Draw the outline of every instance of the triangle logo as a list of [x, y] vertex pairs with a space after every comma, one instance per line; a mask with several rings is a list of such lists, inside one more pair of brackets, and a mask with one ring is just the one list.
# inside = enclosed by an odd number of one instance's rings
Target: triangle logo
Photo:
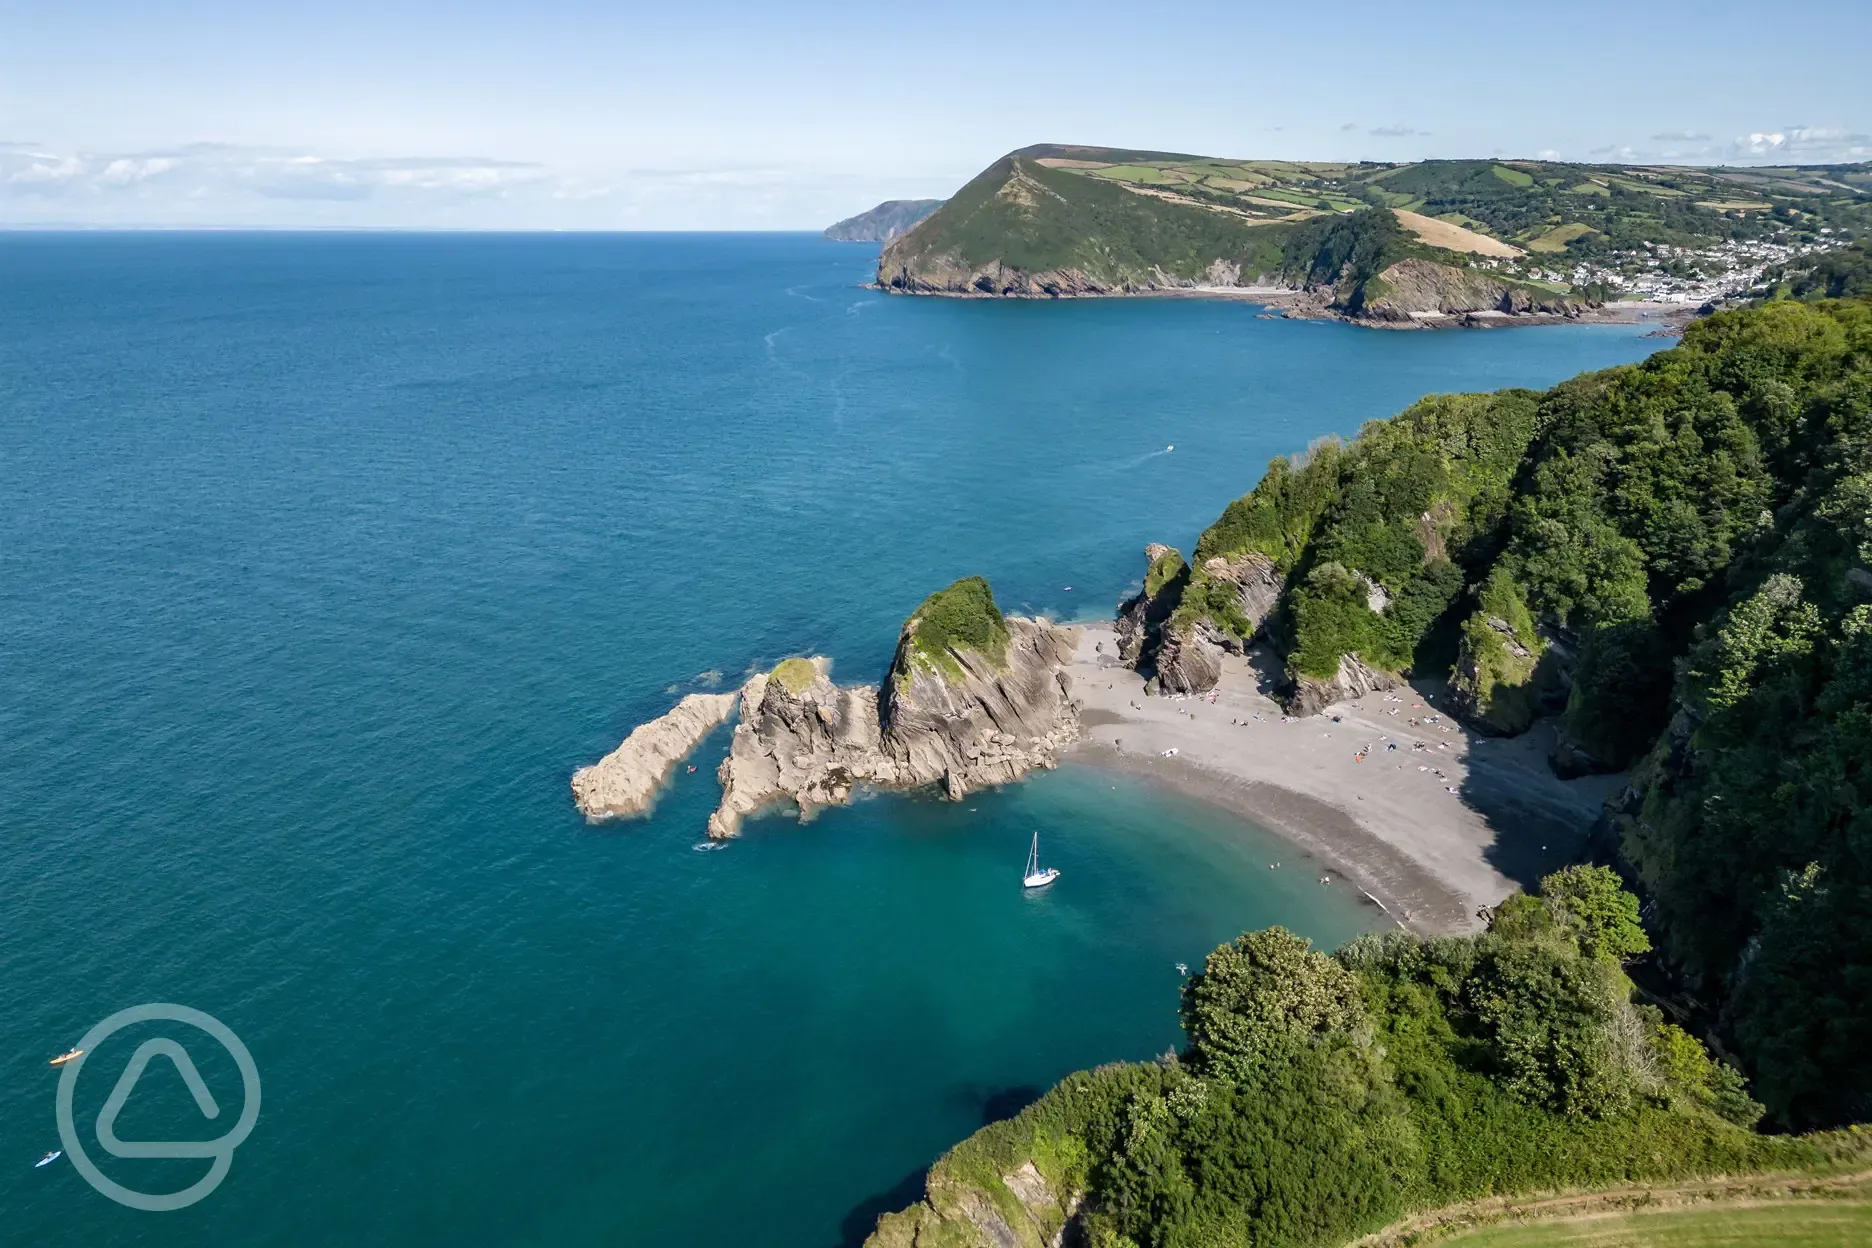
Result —
[[186, 1050], [173, 1039], [157, 1038], [146, 1041], [138, 1047], [100, 1111], [96, 1127], [99, 1144], [112, 1155], [125, 1158], [203, 1158], [216, 1156], [221, 1149], [221, 1141], [123, 1141], [115, 1134], [116, 1119], [151, 1061], [158, 1056], [167, 1057], [176, 1070], [205, 1118], [212, 1120], [219, 1116], [220, 1109]]

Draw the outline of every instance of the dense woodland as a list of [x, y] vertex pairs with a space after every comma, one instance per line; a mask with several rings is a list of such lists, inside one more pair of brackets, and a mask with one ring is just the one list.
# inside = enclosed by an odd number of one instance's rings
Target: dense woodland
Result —
[[1774, 1136], [1750, 1129], [1762, 1113], [1739, 1073], [1654, 1009], [1635, 1002], [1622, 963], [1649, 948], [1636, 900], [1607, 868], [1573, 867], [1546, 878], [1538, 895], [1510, 897], [1482, 935], [1425, 940], [1401, 932], [1363, 937], [1328, 957], [1279, 927], [1248, 934], [1214, 951], [1182, 992], [1186, 1051], [1151, 1064], [1111, 1066], [1071, 1077], [1013, 1120], [989, 1126], [937, 1163], [925, 1203], [882, 1219], [872, 1246], [989, 1243], [978, 1231], [992, 1212], [1018, 1243], [1044, 1243], [1067, 1219], [1057, 1200], [1018, 1197], [1002, 1178], [1030, 1165], [1051, 1193], [1083, 1192], [1073, 1237], [1098, 1248], [1202, 1248], [1340, 1243], [1411, 1211], [1487, 1194], [1777, 1168], [1821, 1168], [1864, 1152], [1854, 1136]]
[[1647, 895], [1666, 959], [1750, 1074], [1777, 1124], [1809, 1125], [1872, 1117], [1872, 911], [1872, 479], [1872, 308], [1860, 301], [1778, 301], [1693, 323], [1680, 346], [1638, 365], [1580, 377], [1547, 391], [1429, 397], [1345, 445], [1330, 441], [1273, 465], [1254, 492], [1230, 506], [1200, 541], [1182, 611], [1241, 633], [1224, 585], [1204, 583], [1207, 558], [1259, 550], [1286, 574], [1286, 593], [1270, 630], [1294, 677], [1329, 677], [1347, 655], [1380, 669], [1451, 676], [1471, 722], [1488, 732], [1519, 733], [1543, 708], [1560, 714], [1562, 770], [1634, 768], [1632, 787], [1611, 813], [1623, 860]]

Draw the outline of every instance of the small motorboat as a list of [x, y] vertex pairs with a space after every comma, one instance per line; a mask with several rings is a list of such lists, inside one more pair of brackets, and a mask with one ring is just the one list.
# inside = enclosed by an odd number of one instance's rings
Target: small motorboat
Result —
[[51, 1059], [49, 1063], [53, 1067], [61, 1066], [77, 1058], [83, 1054], [83, 1049], [75, 1048]]
[[1040, 868], [1037, 856], [1037, 832], [1035, 832], [1023, 880], [1024, 887], [1030, 889], [1043, 887], [1052, 883], [1060, 874], [1059, 870], [1052, 868]]
[[1165, 449], [1166, 453], [1173, 452], [1175, 448], [1174, 444], [1168, 444]]
[[35, 1164], [35, 1168], [40, 1168], [45, 1166], [56, 1160], [62, 1156], [62, 1150], [55, 1150], [48, 1153], [44, 1156]]

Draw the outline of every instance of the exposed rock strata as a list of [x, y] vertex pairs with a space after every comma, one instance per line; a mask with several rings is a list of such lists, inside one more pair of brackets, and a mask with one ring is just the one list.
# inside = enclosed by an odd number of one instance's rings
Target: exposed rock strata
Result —
[[1257, 638], [1277, 605], [1284, 588], [1284, 579], [1272, 559], [1260, 552], [1251, 550], [1231, 557], [1214, 556], [1204, 561], [1202, 571], [1211, 580], [1228, 582], [1236, 587], [1236, 605], [1249, 626], [1249, 635], [1237, 642], [1243, 647]]
[[1584, 301], [1501, 280], [1483, 271], [1412, 258], [1389, 265], [1371, 281], [1343, 292], [1334, 307], [1360, 319], [1382, 322], [1409, 322], [1427, 315], [1452, 317], [1475, 313], [1495, 313], [1508, 316], [1536, 314], [1573, 317], [1587, 311], [1590, 305]]
[[1316, 714], [1333, 704], [1358, 698], [1372, 692], [1396, 689], [1404, 684], [1402, 677], [1395, 673], [1371, 667], [1352, 655], [1343, 655], [1334, 676], [1325, 680], [1304, 676], [1297, 677], [1285, 703], [1288, 713], [1301, 716]]
[[1078, 737], [1079, 724], [1064, 668], [1076, 650], [1078, 631], [1044, 621], [1009, 617], [1007, 653], [1000, 661], [969, 647], [951, 647], [946, 653], [955, 671], [912, 660], [915, 619], [905, 624], [890, 676], [882, 687], [838, 687], [825, 676], [825, 660], [814, 659], [820, 676], [798, 695], [766, 676], [757, 676], [742, 690], [742, 713], [729, 754], [718, 772], [724, 799], [708, 823], [711, 838], [735, 837], [745, 816], [777, 803], [792, 802], [808, 817], [822, 806], [846, 804], [860, 787], [904, 788], [935, 784], [952, 801], [982, 787], [1012, 781], [1035, 769], [1054, 767], [1058, 750]]
[[[1115, 627], [1121, 663], [1138, 670], [1148, 669], [1150, 656], [1154, 653], [1162, 625], [1179, 603], [1187, 578], [1183, 572], [1181, 555], [1173, 548], [1157, 542], [1146, 546], [1147, 570], [1143, 586], [1138, 593], [1121, 605]], [[1179, 570], [1160, 580], [1159, 570], [1174, 567]]]
[[590, 819], [637, 815], [647, 810], [677, 763], [691, 752], [708, 733], [732, 714], [737, 695], [696, 693], [683, 698], [670, 712], [633, 730], [621, 745], [594, 765], [575, 771], [570, 784], [577, 807]]
[[1006, 1207], [973, 1183], [956, 1180], [936, 1170], [927, 1181], [924, 1199], [908, 1209], [881, 1217], [873, 1234], [865, 1242], [865, 1248], [911, 1248], [933, 1244], [979, 1245], [983, 1248], [1010, 1248], [1034, 1244], [1060, 1248], [1071, 1238], [1076, 1242], [1085, 1233], [1077, 1218], [1085, 1197], [1082, 1191], [1056, 1191], [1030, 1158], [999, 1179], [1011, 1201]]
[[711, 838], [734, 837], [748, 814], [788, 801], [807, 817], [823, 806], [848, 803], [860, 787], [903, 788], [935, 784], [951, 800], [1056, 764], [1057, 751], [1079, 737], [1079, 720], [1065, 669], [1077, 650], [1079, 630], [1041, 620], [998, 616], [995, 629], [1005, 628], [1006, 644], [995, 655], [963, 642], [935, 643], [918, 638], [919, 615], [905, 623], [889, 678], [882, 687], [834, 685], [825, 659], [789, 660], [771, 673], [754, 676], [737, 694], [691, 695], [668, 714], [637, 729], [611, 756], [575, 774], [571, 787], [581, 810], [593, 818], [646, 810], [676, 762], [739, 705], [740, 714], [728, 755], [717, 772], [724, 794], [707, 827]]
[[1202, 693], [1214, 688], [1221, 676], [1221, 659], [1225, 649], [1224, 640], [1228, 635], [1205, 621], [1198, 620], [1180, 624], [1172, 623], [1163, 630], [1155, 658], [1155, 670], [1161, 690], [1172, 693]]

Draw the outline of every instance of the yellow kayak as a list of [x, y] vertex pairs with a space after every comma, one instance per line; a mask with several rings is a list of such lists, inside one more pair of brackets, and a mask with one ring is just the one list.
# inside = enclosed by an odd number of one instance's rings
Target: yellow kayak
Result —
[[56, 1067], [67, 1063], [82, 1055], [83, 1050], [76, 1048], [51, 1059], [49, 1064]]

